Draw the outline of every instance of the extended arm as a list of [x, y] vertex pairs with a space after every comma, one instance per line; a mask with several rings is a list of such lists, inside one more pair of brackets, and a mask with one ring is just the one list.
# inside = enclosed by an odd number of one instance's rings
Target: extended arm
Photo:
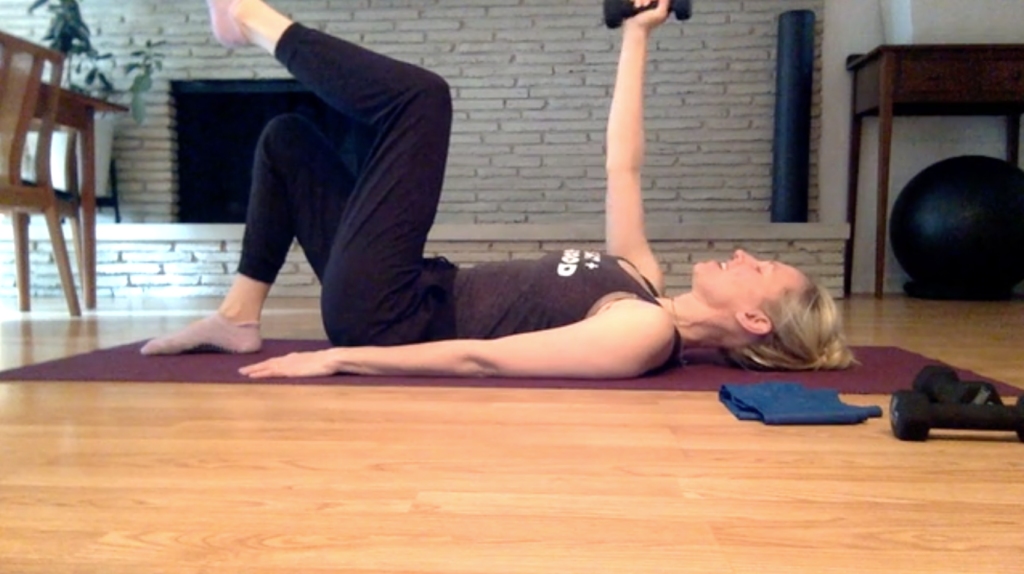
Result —
[[606, 165], [608, 180], [606, 199], [606, 237], [607, 249], [611, 254], [625, 258], [632, 262], [661, 292], [664, 288], [663, 274], [647, 240], [644, 219], [644, 210], [641, 186], [641, 169], [644, 163], [645, 143], [643, 96], [648, 43], [652, 30], [667, 17], [668, 0], [663, 0], [657, 9], [651, 10], [626, 21], [623, 31], [622, 44], [607, 129], [607, 152]]
[[243, 368], [242, 373], [254, 378], [301, 376], [324, 376], [337, 373], [372, 375], [488, 377], [542, 377], [603, 379], [636, 377], [664, 363], [672, 351], [675, 333], [671, 318], [660, 307], [636, 300], [624, 300], [615, 303], [605, 311], [577, 323], [554, 329], [510, 336], [493, 340], [451, 340], [390, 347], [341, 347], [313, 353], [297, 353]]

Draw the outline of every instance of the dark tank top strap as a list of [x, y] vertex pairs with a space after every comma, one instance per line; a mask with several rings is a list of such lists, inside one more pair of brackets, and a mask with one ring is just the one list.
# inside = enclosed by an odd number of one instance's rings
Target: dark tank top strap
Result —
[[655, 296], [661, 296], [661, 293], [659, 291], [640, 271], [637, 266], [627, 259], [620, 257], [615, 258], [623, 262], [624, 262], [634, 269], [640, 277], [649, 291]]

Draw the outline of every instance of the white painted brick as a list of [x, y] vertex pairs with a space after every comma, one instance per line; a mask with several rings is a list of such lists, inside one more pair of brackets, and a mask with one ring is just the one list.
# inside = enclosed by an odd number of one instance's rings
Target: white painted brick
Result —
[[486, 213], [484, 214], [478, 214], [476, 218], [476, 222], [481, 223], [501, 223], [505, 224], [522, 223], [527, 222], [527, 217], [525, 213]]
[[[453, 150], [445, 189], [470, 192], [478, 188], [472, 167], [522, 168], [522, 172], [499, 183], [528, 191], [540, 189], [602, 189], [604, 176], [598, 169], [564, 183], [565, 176], [540, 167], [602, 166], [604, 125], [621, 37], [599, 25], [599, 10], [591, 0], [556, 2], [541, 0], [460, 0], [458, 6], [417, 0], [280, 0], [274, 6], [308, 24], [444, 73], [453, 86], [460, 118], [455, 129], [463, 146]], [[768, 176], [759, 168], [769, 165], [771, 155], [776, 19], [783, 10], [802, 8], [824, 11], [824, 0], [718, 0], [704, 3], [686, 26], [666, 25], [655, 38], [650, 55], [650, 96], [646, 101], [649, 140], [669, 147], [650, 151], [649, 166], [682, 167], [673, 158], [685, 154], [708, 160], [660, 177], [658, 187], [710, 188], [693, 180], [717, 176], [742, 180], [724, 187], [757, 190], [757, 195], [720, 208], [740, 219], [747, 217], [752, 201], [764, 215], [768, 202]], [[151, 36], [168, 40], [166, 69], [158, 75], [156, 89], [146, 96], [151, 120], [139, 128], [127, 118], [119, 122], [116, 147], [123, 212], [127, 221], [172, 221], [178, 182], [170, 174], [174, 166], [173, 103], [168, 93], [170, 81], [194, 78], [284, 78], [288, 72], [254, 48], [226, 50], [209, 38], [207, 14], [176, 2], [89, 0], [82, 8], [93, 27], [96, 45], [119, 56]], [[0, 13], [6, 30], [30, 36], [44, 33], [47, 14], [26, 15], [24, 0], [0, 0]], [[681, 194], [672, 208], [678, 214], [707, 209]], [[564, 144], [581, 143], [584, 136], [600, 145], [576, 155]], [[505, 111], [538, 111], [536, 115], [503, 115]], [[816, 87], [816, 114], [820, 115], [820, 78]], [[810, 203], [817, 209], [816, 178]], [[734, 166], [720, 165], [732, 151]], [[576, 110], [576, 115], [550, 114], [557, 110]], [[500, 140], [507, 135], [528, 140]], [[756, 174], [743, 171], [751, 166], [758, 167]], [[547, 177], [553, 184], [536, 184]], [[537, 149], [554, 144], [542, 154]], [[502, 214], [515, 222], [523, 219]]]
[[216, 297], [223, 296], [226, 292], [228, 288], [216, 286], [158, 286], [144, 289], [141, 294], [146, 297], [165, 298], [209, 297]]
[[199, 276], [195, 275], [138, 275], [134, 274], [129, 277], [130, 285], [139, 287], [162, 286], [195, 286], [199, 284]]
[[173, 248], [176, 251], [189, 252], [194, 253], [198, 260], [202, 260], [202, 257], [211, 257], [215, 253], [224, 251], [224, 245], [220, 242], [175, 242]]
[[201, 263], [179, 264], [167, 264], [163, 266], [163, 270], [166, 274], [173, 275], [191, 275], [214, 274], [222, 273], [226, 272], [224, 265], [211, 263]]
[[218, 286], [229, 286], [233, 283], [235, 278], [234, 275], [218, 274], [213, 274], [209, 275], [199, 275], [199, 282], [201, 285]]
[[118, 263], [113, 263], [109, 264], [97, 264], [97, 275], [122, 275], [127, 274], [150, 275], [156, 275], [162, 272], [161, 266], [157, 264], [140, 264]]
[[191, 254], [179, 252], [151, 252], [125, 252], [121, 254], [120, 260], [126, 263], [172, 263], [189, 262], [193, 259]]
[[480, 202], [475, 202], [471, 203], [456, 203], [446, 204], [440, 208], [444, 212], [474, 213], [479, 212], [493, 212], [498, 210], [498, 204], [494, 203]]
[[145, 251], [152, 252], [168, 252], [172, 250], [172, 244], [167, 242], [161, 242], [153, 241], [151, 242], [125, 243], [104, 243], [104, 249], [108, 251], [135, 252]]
[[436, 216], [435, 221], [440, 224], [457, 224], [461, 225], [466, 224], [484, 223], [482, 216], [478, 214], [443, 212], [439, 211]]

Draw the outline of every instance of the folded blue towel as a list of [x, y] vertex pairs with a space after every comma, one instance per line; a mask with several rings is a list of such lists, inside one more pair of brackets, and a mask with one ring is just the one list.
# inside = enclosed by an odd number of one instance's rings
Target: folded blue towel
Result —
[[739, 420], [760, 420], [769, 425], [797, 425], [858, 424], [869, 418], [882, 416], [882, 410], [879, 406], [862, 407], [847, 405], [840, 401], [838, 391], [827, 389], [806, 389], [801, 384], [786, 382], [766, 382], [746, 385], [724, 384], [719, 391], [720, 400]]

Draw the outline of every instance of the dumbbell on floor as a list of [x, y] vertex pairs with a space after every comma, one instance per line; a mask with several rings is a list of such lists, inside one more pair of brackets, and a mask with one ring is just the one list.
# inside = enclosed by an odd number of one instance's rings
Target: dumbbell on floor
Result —
[[[634, 16], [643, 11], [652, 9], [657, 6], [657, 2], [653, 2], [647, 6], [638, 11], [631, 0], [604, 0], [604, 12], [605, 22], [608, 28], [614, 29], [620, 27], [623, 21]], [[678, 20], [688, 20], [692, 14], [692, 4], [691, 0], [657, 0], [660, 1], [670, 1], [670, 12], [674, 14]]]
[[890, 419], [894, 435], [901, 440], [910, 441], [926, 441], [931, 429], [975, 430], [996, 431], [1015, 431], [1019, 439], [1024, 443], [1024, 396], [1019, 398], [1015, 407], [998, 404], [972, 404], [938, 403], [931, 402], [926, 394], [918, 391], [898, 391], [892, 395], [890, 406]]
[[947, 366], [939, 365], [928, 365], [923, 368], [914, 379], [913, 390], [926, 394], [931, 402], [936, 403], [967, 404], [986, 404], [1001, 405], [1002, 401], [995, 386], [990, 383], [978, 381], [961, 381], [955, 370]]

